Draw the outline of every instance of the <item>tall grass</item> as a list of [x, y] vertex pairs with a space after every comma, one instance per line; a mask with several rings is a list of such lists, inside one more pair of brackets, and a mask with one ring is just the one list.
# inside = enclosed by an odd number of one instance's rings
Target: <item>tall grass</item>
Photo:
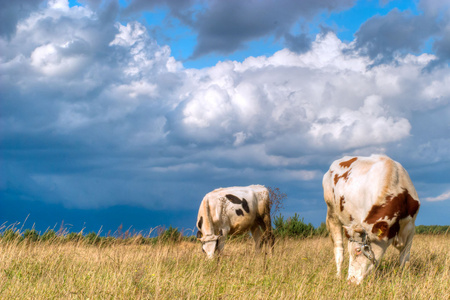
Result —
[[248, 239], [231, 239], [226, 245], [223, 255], [217, 260], [207, 261], [198, 243], [185, 241], [174, 243], [160, 242], [143, 244], [138, 241], [128, 243], [112, 242], [106, 247], [101, 244], [87, 244], [83, 239], [60, 242], [56, 241], [0, 240], [0, 299], [7, 299], [279, 299], [395, 299], [450, 299], [450, 235], [417, 235], [414, 240], [409, 267], [403, 270], [399, 267], [397, 250], [389, 248], [380, 267], [359, 286], [349, 285], [344, 278], [336, 278], [332, 244], [328, 237], [312, 237], [304, 239], [277, 239], [274, 255], [255, 254], [252, 241]]

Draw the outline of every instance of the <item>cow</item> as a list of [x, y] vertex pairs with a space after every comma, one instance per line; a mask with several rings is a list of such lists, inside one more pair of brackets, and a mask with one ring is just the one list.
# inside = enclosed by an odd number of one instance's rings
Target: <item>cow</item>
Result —
[[327, 207], [326, 223], [334, 246], [334, 253], [338, 276], [340, 276], [343, 259], [343, 231], [348, 239], [349, 262], [348, 281], [358, 284], [379, 264], [388, 246], [393, 245], [400, 253], [400, 265], [403, 266], [409, 261], [410, 251], [415, 230], [415, 220], [419, 210], [420, 202], [416, 191], [407, 172], [401, 164], [383, 155], [373, 155], [369, 157], [351, 157], [347, 156], [333, 162], [323, 178], [324, 197]]
[[208, 258], [214, 258], [215, 254], [219, 254], [223, 249], [227, 235], [243, 233], [250, 231], [255, 242], [255, 248], [258, 253], [263, 244], [270, 247], [273, 252], [274, 238], [272, 231], [270, 212], [270, 201], [268, 189], [261, 185], [251, 185], [244, 187], [236, 187], [220, 188], [206, 194], [203, 199], [199, 208], [197, 223], [197, 239], [202, 242], [202, 249], [206, 254]]

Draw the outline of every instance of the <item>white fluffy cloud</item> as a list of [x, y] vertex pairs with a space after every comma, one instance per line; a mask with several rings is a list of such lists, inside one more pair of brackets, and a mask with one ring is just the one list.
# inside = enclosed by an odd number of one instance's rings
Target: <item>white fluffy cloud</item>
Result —
[[[243, 62], [224, 62], [203, 70], [187, 70], [188, 78], [185, 82], [185, 89], [190, 91], [186, 97], [182, 112], [179, 117], [183, 119], [184, 130], [192, 142], [234, 142], [235, 146], [245, 143], [264, 143], [285, 136], [286, 140], [297, 139], [302, 143], [290, 155], [302, 155], [306, 149], [326, 150], [332, 147], [338, 152], [401, 141], [410, 136], [412, 125], [409, 119], [414, 112], [426, 110], [435, 105], [446, 106], [450, 94], [440, 87], [442, 81], [448, 80], [448, 73], [439, 79], [438, 74], [424, 73], [423, 69], [433, 57], [429, 55], [414, 56], [398, 59], [395, 64], [368, 68], [370, 61], [366, 58], [344, 53], [352, 46], [341, 42], [333, 33], [318, 36], [309, 52], [298, 54], [283, 49], [270, 57], [249, 58]], [[411, 89], [417, 91], [423, 87], [421, 91], [413, 95]]]
[[425, 198], [425, 200], [433, 202], [438, 201], [442, 201], [449, 200], [450, 198], [450, 191], [448, 192], [446, 192], [436, 197], [429, 197]]
[[[311, 182], [310, 190], [320, 195], [320, 177], [333, 159], [344, 154], [396, 153], [401, 150], [403, 159], [421, 165], [430, 162], [449, 162], [448, 132], [450, 115], [450, 74], [448, 66], [424, 72], [424, 68], [433, 58], [432, 54], [397, 56], [394, 62], [371, 67], [371, 60], [352, 51], [353, 45], [341, 41], [332, 33], [318, 35], [308, 51], [300, 54], [284, 49], [270, 56], [250, 57], [242, 62], [226, 61], [205, 69], [187, 69], [172, 57], [168, 46], [158, 45], [142, 23], [134, 22], [123, 24], [100, 21], [100, 16], [87, 8], [68, 6], [67, 1], [50, 1], [46, 7], [19, 22], [16, 34], [9, 39], [0, 39], [1, 117], [3, 159], [10, 169], [18, 165], [22, 173], [8, 173], [11, 182], [19, 181], [23, 173], [29, 174], [29, 192], [40, 186], [46, 197], [75, 206], [92, 207], [131, 203], [153, 207], [186, 205], [185, 196], [195, 197], [209, 188], [231, 184], [263, 183], [291, 186], [295, 182]], [[14, 185], [27, 190], [26, 183]], [[183, 191], [174, 188], [183, 185]]]

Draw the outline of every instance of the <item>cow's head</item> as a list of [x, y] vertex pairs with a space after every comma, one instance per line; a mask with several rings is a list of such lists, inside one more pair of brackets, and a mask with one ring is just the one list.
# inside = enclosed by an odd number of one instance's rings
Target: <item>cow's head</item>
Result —
[[219, 252], [223, 247], [221, 244], [220, 239], [222, 236], [222, 232], [221, 229], [219, 235], [209, 234], [202, 236], [202, 234], [199, 230], [197, 233], [197, 239], [202, 242], [202, 251], [206, 253], [207, 257], [210, 259], [214, 258], [216, 252]]
[[383, 255], [387, 247], [384, 241], [381, 241], [373, 237], [371, 233], [367, 231], [359, 224], [348, 226], [344, 226], [344, 228], [346, 235], [349, 240], [348, 244], [349, 258], [348, 280], [353, 283], [360, 284], [365, 277], [375, 268]]

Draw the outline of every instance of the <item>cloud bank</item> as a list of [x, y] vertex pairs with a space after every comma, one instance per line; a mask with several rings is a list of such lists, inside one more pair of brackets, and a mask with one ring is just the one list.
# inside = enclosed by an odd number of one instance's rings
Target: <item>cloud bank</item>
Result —
[[[425, 71], [429, 64], [445, 57], [428, 54], [386, 54], [386, 61], [371, 53], [385, 53], [374, 44], [369, 47], [361, 35], [378, 21], [377, 17], [362, 27], [355, 41], [345, 44], [331, 31], [317, 34], [302, 51], [281, 50], [269, 56], [250, 57], [241, 62], [225, 61], [204, 69], [188, 69], [173, 57], [168, 46], [158, 44], [141, 22], [116, 23], [117, 6], [111, 5], [95, 11], [87, 6], [69, 7], [66, 1], [49, 1], [47, 5], [18, 20], [15, 29], [0, 39], [0, 71], [2, 176], [0, 187], [3, 197], [63, 203], [66, 207], [91, 208], [128, 204], [155, 209], [187, 209], [197, 204], [203, 194], [219, 186], [258, 183], [294, 190], [301, 187], [304, 194], [296, 197], [321, 202], [321, 177], [333, 159], [345, 154], [387, 153], [406, 165], [419, 168], [432, 164], [449, 165], [450, 73], [447, 64]], [[211, 38], [220, 28], [205, 33], [202, 24], [195, 56], [217, 49]], [[221, 2], [215, 2], [192, 26], [211, 22]], [[230, 52], [248, 38], [243, 34], [230, 44]], [[420, 181], [425, 192], [431, 171], [424, 171]], [[302, 7], [292, 12], [295, 16], [307, 8]], [[382, 18], [397, 18], [398, 11]], [[415, 50], [419, 46], [412, 44], [404, 48]], [[263, 35], [255, 27], [254, 36]], [[288, 17], [282, 26], [290, 27]], [[351, 4], [344, 0], [339, 7]]]

